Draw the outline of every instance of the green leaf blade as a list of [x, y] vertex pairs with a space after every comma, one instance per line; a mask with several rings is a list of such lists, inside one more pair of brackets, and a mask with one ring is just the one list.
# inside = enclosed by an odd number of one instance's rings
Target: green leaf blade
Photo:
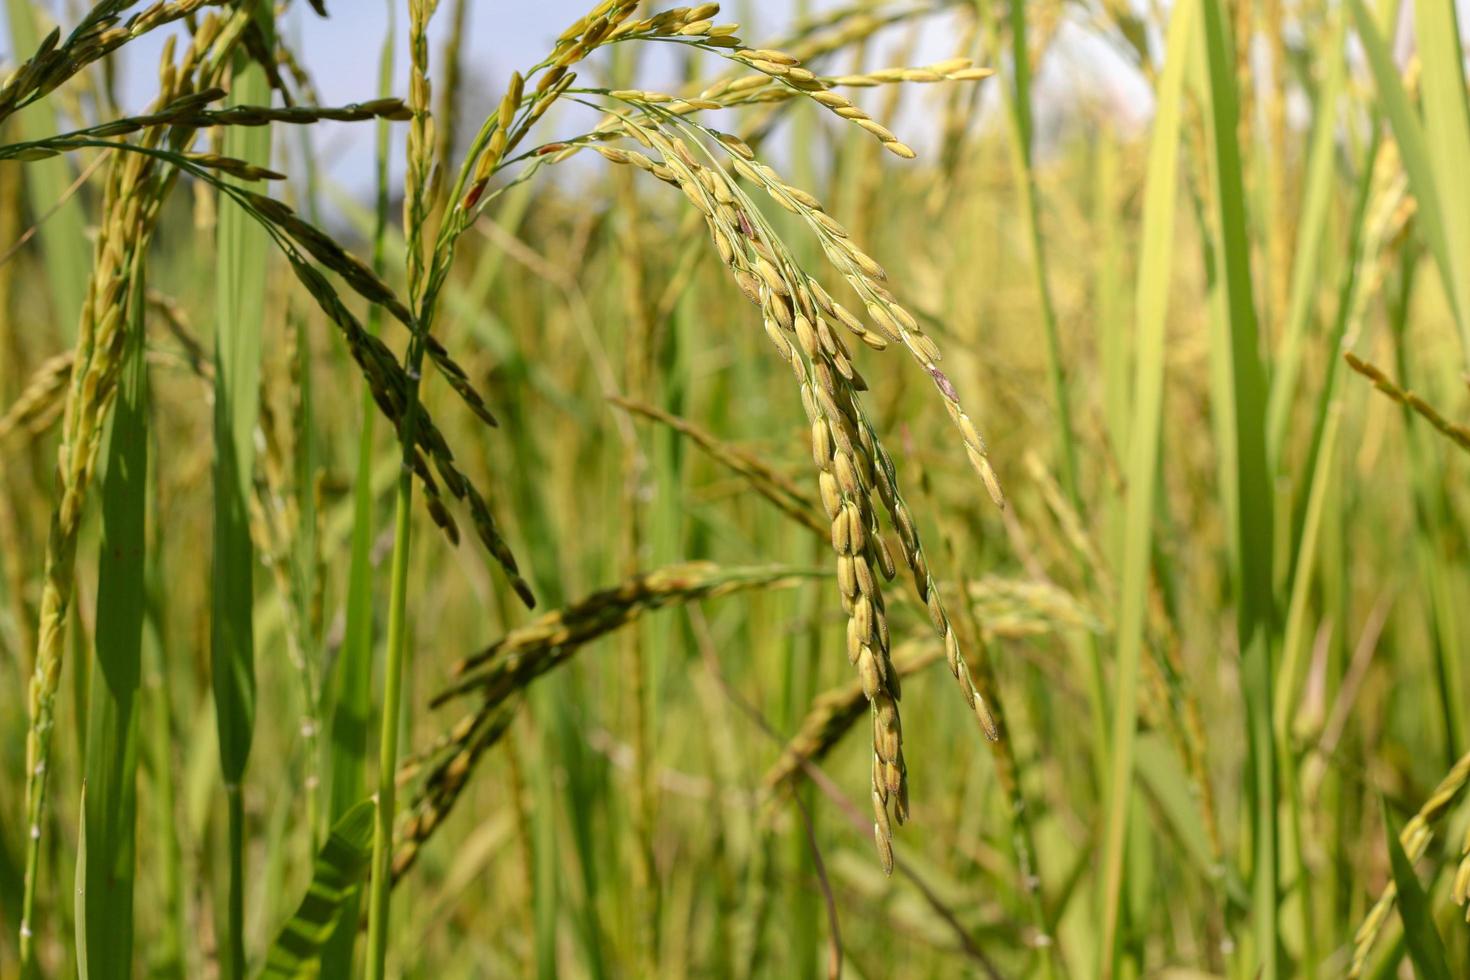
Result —
[[364, 800], [347, 811], [333, 826], [314, 863], [313, 877], [295, 914], [283, 925], [268, 953], [262, 977], [271, 980], [317, 976], [320, 972], [320, 956], [349, 905], [355, 910], [355, 903], [349, 902], [368, 867], [376, 806], [372, 800]]
[[1133, 416], [1129, 428], [1124, 538], [1117, 635], [1117, 672], [1109, 797], [1104, 843], [1103, 926], [1099, 958], [1104, 977], [1114, 975], [1128, 823], [1132, 790], [1139, 695], [1139, 675], [1149, 583], [1149, 567], [1162, 420], [1166, 330], [1178, 187], [1183, 90], [1199, 3], [1187, 0], [1176, 5], [1170, 19], [1163, 77], [1150, 145], [1144, 203], [1144, 230], [1137, 284], [1137, 327]]
[[139, 693], [145, 607], [144, 578], [138, 571], [145, 563], [149, 444], [147, 367], [144, 356], [144, 278], [135, 269], [131, 291], [127, 341], [129, 348], [115, 407], [101, 488], [103, 531], [99, 552], [95, 668], [91, 673], [81, 825], [82, 846], [77, 863], [78, 910], [77, 951], [80, 975], [91, 980], [124, 980], [132, 974], [133, 913], [136, 843], [138, 732], [137, 702]]
[[1470, 106], [1467, 102], [1460, 29], [1454, 0], [1416, 0], [1414, 4], [1417, 41], [1422, 64], [1421, 91], [1427, 149], [1440, 199], [1445, 238], [1446, 288], [1457, 320], [1465, 356], [1470, 362], [1470, 181], [1465, 180], [1464, 169], [1470, 158]]
[[1404, 926], [1405, 942], [1417, 976], [1421, 980], [1452, 980], [1444, 943], [1434, 923], [1431, 904], [1399, 839], [1399, 826], [1383, 803], [1384, 823], [1394, 882], [1398, 893], [1398, 910]]
[[[227, 794], [230, 844], [228, 915], [222, 962], [224, 976], [236, 980], [244, 976], [244, 818], [241, 787], [253, 740], [256, 693], [253, 610], [255, 556], [250, 534], [248, 508], [254, 465], [254, 434], [258, 419], [262, 324], [267, 280], [268, 237], [241, 208], [229, 202], [220, 211], [218, 229], [214, 428], [214, 538], [211, 635], [211, 669], [221, 769]], [[261, 165], [269, 163], [271, 140], [269, 127], [230, 127], [224, 139], [224, 154]], [[272, 95], [265, 73], [244, 54], [237, 54], [230, 104], [265, 104]], [[259, 6], [268, 27], [269, 6]]]

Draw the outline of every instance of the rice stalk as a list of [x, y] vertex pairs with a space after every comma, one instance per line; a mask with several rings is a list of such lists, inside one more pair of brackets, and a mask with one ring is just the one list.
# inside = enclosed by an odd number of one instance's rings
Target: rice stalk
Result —
[[[600, 132], [620, 127], [659, 156], [659, 164], [640, 152], [592, 145], [609, 161], [633, 165], [679, 188], [706, 220], [719, 252], [743, 292], [763, 310], [767, 333], [796, 373], [813, 433], [813, 449], [838, 558], [839, 587], [850, 616], [849, 659], [858, 669], [873, 702], [875, 838], [885, 869], [892, 866], [889, 800], [900, 823], [907, 813], [896, 684], [887, 667], [886, 617], [874, 570], [890, 577], [895, 568], [880, 535], [870, 495], [876, 488], [904, 545], [904, 556], [937, 631], [945, 639], [952, 670], [968, 703], [988, 732], [988, 714], [977, 694], [933, 583], [911, 514], [896, 489], [894, 468], [856, 399], [865, 386], [824, 314], [879, 349], [901, 341], [938, 387], [974, 466], [997, 503], [1002, 499], [982, 441], [947, 376], [936, 365], [939, 349], [883, 284], [886, 274], [809, 195], [782, 180], [740, 141], [663, 110], [660, 98], [637, 90], [601, 93], [639, 109], [638, 115], [614, 110]], [[734, 35], [700, 18], [715, 11], [714, 5], [631, 20], [631, 5], [608, 2], [564, 32], [553, 55], [531, 72], [552, 66], [529, 97], [517, 73], [496, 117], [485, 124], [450, 195], [459, 204], [445, 217], [423, 298], [435, 298], [440, 269], [460, 232], [473, 220], [490, 177], [550, 102], [566, 93], [574, 76], [566, 70], [604, 40], [655, 38], [701, 47], [726, 57], [808, 97], [867, 131], [898, 156], [913, 156], [911, 149], [782, 51], [742, 48]], [[761, 186], [780, 205], [804, 218], [829, 258], [860, 296], [877, 329], [868, 328], [796, 267], [783, 244], [721, 166], [700, 164], [678, 133], [686, 129], [707, 155], [704, 137], [728, 154], [735, 172]], [[578, 148], [562, 142], [537, 151], [528, 174], [550, 153], [561, 159]], [[410, 245], [411, 269], [422, 269], [421, 246]], [[532, 103], [518, 127], [515, 114], [524, 97]]]
[[[152, 164], [165, 122], [188, 122], [165, 114], [145, 134], [145, 142], [116, 165], [108, 191], [112, 215], [98, 248], [98, 264], [73, 363], [60, 477], [64, 498], [54, 523], [52, 544], [48, 551], [47, 588], [43, 594], [36, 674], [32, 682], [33, 733], [28, 742], [29, 765], [28, 796], [34, 840], [39, 840], [39, 814], [44, 802], [45, 767], [55, 687], [60, 665], [60, 632], [69, 598], [68, 572], [74, 559], [76, 529], [104, 418], [115, 385], [120, 337], [115, 303], [125, 294], [121, 270], [139, 243], [145, 239], [172, 178], [154, 178]], [[197, 67], [207, 77], [217, 70], [205, 62], [220, 42], [223, 25], [214, 20], [195, 39], [182, 64], [174, 67], [167, 52], [159, 106], [195, 105], [213, 98], [209, 80], [197, 85], [192, 77]], [[24, 960], [29, 963], [34, 884], [27, 888], [27, 910], [22, 919]], [[244, 754], [235, 750], [225, 769], [238, 768]], [[176, 148], [186, 139], [176, 130], [170, 138]], [[302, 222], [291, 229], [304, 236], [306, 227]], [[35, 856], [27, 859], [34, 883]], [[217, 672], [217, 677], [229, 677], [234, 668]], [[237, 736], [245, 726], [236, 724], [230, 730]], [[249, 122], [251, 117], [236, 117], [235, 122]], [[248, 686], [235, 686], [235, 691], [248, 692]], [[243, 954], [235, 961], [243, 969]]]
[[1008, 24], [1011, 43], [1011, 71], [1007, 118], [1010, 124], [1009, 141], [1016, 185], [1026, 223], [1026, 237], [1039, 307], [1041, 311], [1047, 370], [1059, 433], [1060, 467], [1063, 485], [1073, 506], [1081, 510], [1082, 502], [1078, 471], [1076, 438], [1058, 330], [1058, 321], [1049, 278], [1039, 196], [1033, 159], [1034, 126], [1032, 118], [1031, 55], [1027, 32], [1026, 5], [1018, 0], [1012, 0], [1008, 8]]
[[1338, 117], [1338, 102], [1346, 83], [1346, 60], [1341, 50], [1346, 28], [1346, 12], [1340, 13], [1326, 47], [1326, 57], [1330, 58], [1326, 79], [1317, 97], [1300, 216], [1296, 223], [1294, 252], [1279, 345], [1275, 353], [1268, 408], [1268, 450], [1279, 469], [1289, 415], [1301, 367], [1302, 352], [1318, 282], [1332, 188], [1334, 139]]
[[[438, 107], [434, 110], [435, 138], [433, 159], [448, 162], [458, 150], [459, 128], [458, 111], [463, 99], [463, 76], [462, 59], [466, 38], [469, 9], [468, 0], [454, 0], [448, 20], [448, 32], [443, 44], [441, 57], [443, 82], [438, 91]], [[444, 173], [442, 168], [435, 171], [434, 206], [439, 209], [444, 203]]]
[[[328, 763], [328, 819], [342, 819], [365, 793], [372, 696], [373, 651], [374, 647], [372, 553], [375, 505], [372, 482], [376, 419], [371, 391], [363, 391], [359, 416], [362, 420], [353, 485], [353, 513], [343, 643], [337, 659], [331, 685], [330, 753]], [[322, 954], [322, 976], [327, 980], [345, 980], [352, 974], [362, 895], [359, 883], [344, 900], [343, 916]], [[389, 202], [389, 128], [387, 120], [379, 119], [376, 136], [376, 192], [371, 269], [380, 279], [385, 269]], [[388, 1], [388, 28], [379, 58], [379, 91], [385, 95], [392, 83], [397, 4]], [[365, 332], [376, 338], [381, 329], [382, 306], [371, 306]]]
[[397, 481], [387, 636], [387, 646], [378, 765], [377, 799], [369, 889], [369, 915], [366, 976], [371, 980], [381, 980], [386, 970], [391, 890], [390, 865], [396, 791], [395, 777], [400, 722], [402, 677], [405, 667], [408, 562], [410, 545], [413, 469], [417, 448], [420, 383], [425, 345], [431, 327], [427, 296], [426, 243], [433, 147], [427, 30], [438, 0], [409, 0], [410, 106], [413, 114], [407, 145], [407, 172], [404, 208], [409, 294], [416, 313], [404, 366], [408, 382], [406, 404], [399, 433], [404, 465]]
[[1470, 210], [1470, 190], [1459, 167], [1470, 154], [1470, 97], [1466, 90], [1461, 29], [1456, 5], [1450, 0], [1425, 0], [1414, 4], [1415, 33], [1423, 69], [1420, 86], [1425, 138], [1439, 196], [1446, 210], [1445, 233], [1448, 263], [1442, 270], [1451, 307], [1456, 312], [1463, 352], [1470, 364], [1470, 228], [1463, 219]]
[[[446, 4], [444, 59], [435, 64], [425, 210], [402, 228], [331, 181], [314, 146], [337, 119], [389, 126], [414, 112], [389, 98], [323, 106], [311, 52], [252, 27], [252, 5], [209, 6], [124, 40], [139, 4], [91, 0], [72, 13], [34, 65], [0, 82], [24, 106], [0, 127], [0, 241], [0, 484], [0, 669], [22, 669], [45, 587], [38, 559], [73, 372], [88, 371], [54, 309], [89, 296], [46, 261], [65, 209], [105, 223], [114, 171], [136, 160], [151, 277], [170, 294], [126, 286], [118, 301], [155, 322], [122, 328], [150, 375], [147, 561], [126, 583], [143, 596], [134, 954], [81, 967], [182, 977], [232, 963], [227, 815], [219, 809], [205, 643], [212, 599], [196, 560], [209, 521], [212, 351], [190, 327], [214, 301], [220, 214], [257, 226], [307, 293], [261, 288], [285, 325], [266, 334], [245, 512], [270, 579], [248, 605], [261, 646], [259, 707], [243, 837], [247, 962], [350, 976], [359, 921], [348, 879], [301, 899], [306, 873], [291, 861], [363, 797], [377, 630], [375, 568], [391, 555], [380, 508], [402, 477], [452, 549], [409, 550], [407, 611], [398, 736], [423, 749], [399, 764], [387, 859], [394, 968], [553, 976], [810, 974], [841, 932], [840, 962], [865, 974], [1250, 972], [1274, 945], [1279, 976], [1346, 972], [1352, 937], [1391, 863], [1396, 890], [1363, 974], [1462, 969], [1463, 948], [1427, 955], [1436, 918], [1407, 855], [1386, 860], [1368, 797], [1435, 779], [1463, 755], [1460, 455], [1461, 380], [1442, 354], [1457, 347], [1454, 148], [1465, 126], [1448, 4], [1364, 5], [1033, 4], [975, 12], [969, 0], [852, 0], [757, 44], [705, 3], [676, 10], [609, 0], [503, 76], [489, 115], [468, 119], [486, 78]], [[79, 522], [69, 606], [71, 696], [55, 700], [44, 819], [32, 962], [68, 974], [89, 938], [122, 940], [129, 917], [68, 888], [127, 856], [95, 819], [128, 763], [80, 742], [107, 712], [105, 660], [126, 637], [93, 619], [94, 582], [108, 566], [105, 504]], [[593, 583], [694, 560], [722, 569], [820, 567], [831, 544], [841, 609], [818, 588], [628, 624], [609, 614], [606, 646], [480, 662], [455, 716], [419, 719], [415, 686], [455, 656], [443, 637], [509, 637], [531, 624], [509, 593], [530, 591], [565, 615]], [[992, 706], [997, 673], [1016, 741], [976, 767], [967, 715], [930, 712], [913, 683], [901, 730], [898, 693], [949, 635], [968, 660], [969, 687]], [[1266, 594], [1286, 615], [1256, 618], [1281, 656], [1269, 679], [1278, 869], [1264, 868], [1260, 658], [1232, 655], [1247, 600]], [[1061, 399], [1052, 390], [1021, 169], [1045, 191], [1046, 288], [1057, 322], [1096, 325], [1063, 342]], [[876, 864], [854, 843], [900, 814], [909, 761], [934, 828]], [[136, 80], [118, 46], [177, 34], [154, 104], [119, 111]], [[1028, 492], [999, 514], [977, 503], [959, 443], [986, 483], [991, 459], [1024, 462]], [[990, 110], [1033, 109], [1030, 167], [1011, 167], [982, 124]], [[0, 834], [0, 918], [18, 923], [25, 895], [21, 833]], [[816, 486], [791, 479], [783, 395], [802, 397]], [[0, 809], [21, 811], [20, 706], [0, 697], [0, 728], [11, 731]], [[226, 138], [286, 126], [295, 138], [275, 167], [227, 149]], [[258, 64], [271, 93], [239, 107], [222, 102], [235, 53]], [[1055, 408], [1071, 410], [1082, 500], [1068, 491]], [[929, 50], [975, 56], [983, 28], [1006, 88], [998, 106], [978, 64]], [[663, 87], [632, 71], [651, 43], [678, 69]], [[1153, 93], [1154, 156], [1128, 121], [1145, 86]], [[872, 764], [869, 819], [835, 788]], [[929, 122], [946, 133], [931, 162], [898, 168], [890, 154], [933, 145]], [[942, 570], [916, 526], [937, 516], [948, 546]], [[1388, 389], [1395, 411], [1341, 380], [1354, 369]], [[297, 698], [338, 737], [301, 738]], [[868, 754], [852, 758], [836, 744], [865, 716]], [[289, 966], [264, 932], [294, 915]], [[1162, 178], [1195, 207], [1176, 234]], [[861, 669], [824, 661], [851, 630]], [[933, 381], [951, 421], [911, 414], [926, 398]], [[450, 390], [421, 389], [412, 346]], [[1197, 58], [1165, 50], [1171, 13]], [[1269, 372], [1231, 345], [1255, 332]], [[793, 369], [792, 382], [757, 356], [769, 342]], [[15, 934], [0, 938], [0, 975], [17, 966]], [[1118, 638], [1116, 670], [1084, 647]], [[406, 278], [410, 235], [418, 234], [418, 285]], [[1450, 897], [1470, 892], [1462, 847]], [[713, 670], [681, 669], [692, 646]], [[926, 499], [899, 493], [899, 466]]]
[[[1415, 537], [1414, 548], [1427, 593], [1429, 614], [1432, 618], [1431, 666], [1439, 681], [1437, 695], [1440, 711], [1443, 764], [1450, 765], [1466, 743], [1467, 724], [1463, 699], [1454, 694], [1463, 688], [1462, 660], [1464, 647], [1461, 606], [1456, 597], [1465, 587], [1458, 581], [1457, 566], [1440, 542], [1452, 519], [1446, 495], [1437, 477], [1438, 458], [1418, 426], [1412, 425], [1413, 413], [1409, 407], [1402, 407], [1415, 521], [1420, 533]], [[1406, 288], [1389, 321], [1398, 375], [1407, 387], [1410, 383], [1407, 332], [1411, 315]]]
[[[422, 779], [422, 783], [408, 807], [406, 817], [396, 829], [392, 871], [394, 885], [403, 880], [416, 861], [421, 850], [456, 805], [479, 759], [505, 736], [517, 712], [513, 704], [497, 711], [487, 711], [465, 717], [451, 733], [451, 741], [437, 752], [441, 758]], [[417, 775], [422, 763], [415, 762], [400, 768], [397, 779], [401, 784]]]
[[320, 623], [320, 563], [315, 551], [319, 539], [318, 512], [314, 500], [321, 487], [313, 464], [309, 430], [303, 432], [312, 414], [310, 372], [304, 368], [299, 327], [292, 329], [293, 317], [288, 313], [287, 355], [295, 404], [286, 407], [297, 431], [288, 433], [264, 385], [260, 391], [259, 428], [266, 450], [259, 458], [247, 508], [252, 541], [262, 565], [269, 571], [282, 612], [287, 656], [299, 679], [302, 706], [298, 730], [305, 746], [304, 811], [315, 849], [319, 812], [319, 698], [315, 651]]

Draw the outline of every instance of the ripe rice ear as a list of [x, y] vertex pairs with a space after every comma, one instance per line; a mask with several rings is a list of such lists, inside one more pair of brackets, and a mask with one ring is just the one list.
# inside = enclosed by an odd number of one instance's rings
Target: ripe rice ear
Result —
[[128, 154], [113, 158], [108, 172], [102, 220], [73, 353], [57, 473], [59, 502], [53, 515], [46, 554], [33, 675], [29, 687], [30, 728], [27, 740], [26, 796], [28, 840], [20, 935], [20, 960], [24, 970], [34, 969], [34, 922], [41, 833], [46, 797], [56, 693], [62, 665], [64, 629], [73, 596], [73, 582], [80, 526], [106, 421], [115, 399], [127, 336], [126, 317], [135, 258], [143, 253], [156, 215], [156, 185], [149, 180], [149, 156]]

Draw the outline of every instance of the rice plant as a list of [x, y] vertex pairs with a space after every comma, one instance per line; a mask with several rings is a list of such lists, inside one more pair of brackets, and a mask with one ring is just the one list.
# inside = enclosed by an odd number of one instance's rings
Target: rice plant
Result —
[[[473, 0], [116, 0], [61, 4], [6, 0], [0, 51], [0, 690], [0, 977], [523, 976], [1453, 977], [1470, 973], [1470, 732], [1466, 726], [1470, 275], [1469, 110], [1459, 9], [1451, 0], [970, 3], [947, 0], [669, 6], [638, 0], [542, 6], [567, 21], [534, 53], [508, 42], [513, 12]], [[311, 35], [354, 47], [362, 77], [329, 78]], [[366, 191], [333, 175], [332, 141], [350, 140]]]

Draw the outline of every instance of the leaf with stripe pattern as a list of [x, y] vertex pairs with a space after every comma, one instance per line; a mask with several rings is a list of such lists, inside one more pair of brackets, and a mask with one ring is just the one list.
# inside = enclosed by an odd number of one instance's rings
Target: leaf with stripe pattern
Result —
[[375, 802], [370, 799], [358, 803], [334, 824], [315, 861], [312, 880], [295, 914], [281, 929], [269, 951], [262, 979], [312, 977], [317, 976], [322, 949], [332, 934], [346, 902], [366, 872], [370, 855]]

